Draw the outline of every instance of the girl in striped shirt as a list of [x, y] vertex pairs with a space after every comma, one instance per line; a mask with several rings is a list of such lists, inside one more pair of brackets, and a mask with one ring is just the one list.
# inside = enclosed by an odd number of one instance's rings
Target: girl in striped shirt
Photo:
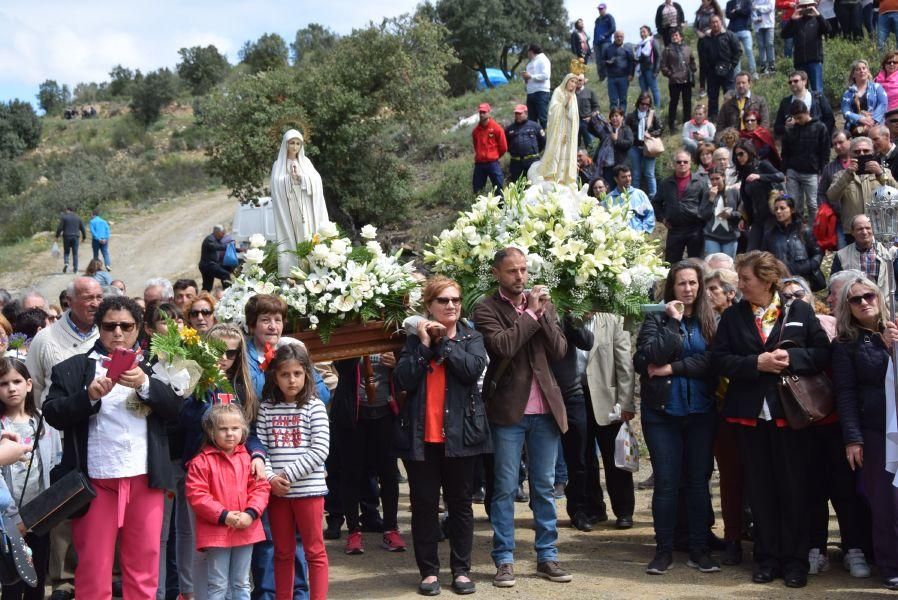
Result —
[[267, 369], [263, 397], [257, 420], [257, 435], [267, 449], [266, 472], [273, 493], [268, 507], [274, 546], [275, 591], [277, 600], [293, 600], [295, 530], [299, 531], [309, 568], [310, 600], [326, 600], [328, 587], [328, 559], [323, 539], [322, 522], [326, 492], [324, 463], [329, 451], [329, 422], [324, 403], [314, 395], [313, 368], [306, 350], [298, 344], [288, 344], [279, 348]]

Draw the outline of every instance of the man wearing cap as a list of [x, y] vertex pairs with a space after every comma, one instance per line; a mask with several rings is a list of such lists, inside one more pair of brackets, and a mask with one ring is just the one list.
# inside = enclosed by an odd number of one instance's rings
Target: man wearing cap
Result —
[[793, 63], [794, 67], [807, 73], [810, 89], [819, 92], [823, 92], [823, 39], [831, 31], [828, 23], [816, 8], [816, 0], [798, 0], [797, 8], [783, 28], [782, 33], [783, 39], [794, 39], [793, 50]]
[[599, 77], [599, 81], [604, 81], [606, 77], [606, 65], [603, 59], [605, 49], [612, 44], [613, 35], [616, 30], [616, 24], [613, 16], [607, 13], [607, 7], [605, 3], [598, 4], [599, 17], [595, 20], [593, 41], [594, 47], [594, 55], [596, 59], [597, 72]]
[[504, 130], [491, 117], [491, 106], [487, 103], [481, 103], [478, 108], [479, 116], [479, 122], [472, 131], [472, 136], [475, 153], [475, 163], [473, 175], [473, 189], [475, 193], [482, 190], [488, 178], [497, 190], [501, 190], [503, 183], [503, 174], [498, 160], [507, 152], [507, 144]]
[[526, 102], [529, 114], [533, 116], [544, 129], [547, 125], [548, 109], [551, 96], [550, 92], [551, 64], [548, 58], [543, 52], [541, 46], [534, 43], [529, 45], [528, 52], [529, 61], [522, 76], [525, 82], [527, 97]]
[[528, 111], [526, 105], [520, 104], [514, 108], [514, 121], [505, 130], [509, 154], [511, 158], [509, 170], [509, 176], [512, 183], [517, 181], [522, 175], [526, 175], [531, 165], [538, 159], [545, 146], [545, 132], [539, 124], [534, 121], [528, 119]]

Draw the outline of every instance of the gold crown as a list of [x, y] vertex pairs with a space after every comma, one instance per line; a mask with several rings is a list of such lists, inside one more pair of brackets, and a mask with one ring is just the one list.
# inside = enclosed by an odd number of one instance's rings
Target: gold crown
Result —
[[571, 59], [569, 67], [569, 72], [577, 76], [585, 74], [587, 70], [587, 66], [582, 58], [574, 58], [576, 59]]

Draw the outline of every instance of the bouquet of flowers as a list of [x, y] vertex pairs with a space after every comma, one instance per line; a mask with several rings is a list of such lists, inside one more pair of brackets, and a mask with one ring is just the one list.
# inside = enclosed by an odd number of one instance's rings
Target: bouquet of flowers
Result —
[[577, 319], [594, 310], [632, 316], [639, 315], [639, 305], [648, 301], [648, 295], [655, 281], [666, 276], [667, 270], [659, 255], [658, 241], [628, 227], [629, 204], [626, 200], [620, 205], [586, 196], [563, 186], [533, 186], [529, 188], [518, 185], [506, 188], [503, 202], [498, 196], [479, 196], [470, 211], [462, 212], [453, 227], [442, 232], [425, 253], [425, 261], [433, 265], [434, 270], [455, 279], [462, 285], [467, 310], [492, 289], [491, 262], [496, 251], [511, 246], [521, 249], [526, 255], [531, 284], [545, 284], [551, 291], [552, 299], [558, 310]]
[[333, 330], [343, 324], [358, 321], [384, 320], [388, 325], [398, 326], [419, 301], [421, 293], [418, 282], [413, 278], [413, 262], [401, 263], [398, 255], [385, 254], [376, 239], [376, 228], [368, 224], [360, 231], [365, 244], [353, 245], [349, 238], [342, 236], [334, 222], [324, 222], [311, 240], [299, 243], [294, 251], [300, 263], [293, 268], [287, 281], [278, 282], [276, 273], [277, 249], [273, 244], [263, 249], [264, 240], [250, 240], [251, 248], [245, 254], [245, 266], [215, 308], [218, 320], [243, 323], [243, 308], [250, 297], [258, 293], [276, 294], [284, 300], [294, 315], [306, 321], [309, 329], [316, 330], [323, 341], [327, 343]]
[[165, 333], [154, 333], [150, 342], [151, 356], [157, 357], [158, 361], [153, 368], [153, 377], [159, 379], [172, 387], [179, 396], [185, 397], [195, 392], [199, 398], [203, 398], [209, 390], [216, 388], [233, 394], [233, 388], [217, 364], [227, 349], [223, 341], [212, 339], [203, 339], [195, 329], [185, 326], [180, 327], [173, 321], [166, 318], [167, 329]]

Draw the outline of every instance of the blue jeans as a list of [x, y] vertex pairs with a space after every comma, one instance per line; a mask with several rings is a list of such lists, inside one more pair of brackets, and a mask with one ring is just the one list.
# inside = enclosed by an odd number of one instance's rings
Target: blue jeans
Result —
[[568, 470], [564, 455], [562, 443], [560, 439], [559, 440], [555, 469], [554, 470], [554, 483], [556, 484], [560, 483], [567, 484], [569, 479], [568, 476]]
[[713, 461], [713, 445], [717, 416], [714, 410], [705, 413], [676, 417], [643, 404], [641, 416], [645, 440], [649, 450], [655, 484], [652, 499], [652, 508], [657, 550], [663, 552], [672, 552], [677, 521], [678, 491], [682, 484], [685, 489], [690, 551], [707, 550], [709, 521], [711, 510], [709, 483]]
[[[783, 38], [783, 52], [785, 58], [793, 58], [794, 38], [789, 38]], [[789, 21], [782, 21], [781, 24], [783, 27]]]
[[729, 242], [721, 242], [705, 238], [704, 241], [704, 256], [706, 257], [715, 253], [724, 253], [733, 258], [735, 257], [738, 241], [734, 240]]
[[653, 106], [660, 109], [661, 103], [661, 96], [656, 74], [650, 68], [645, 70], [640, 70], [639, 79], [640, 91], [643, 92], [649, 91], [651, 93], [653, 100]]
[[[253, 547], [251, 565], [252, 577], [254, 584], [251, 595], [253, 600], [274, 600], [275, 596], [274, 569], [274, 549], [267, 509], [261, 516], [262, 527], [266, 537], [265, 541], [256, 543]], [[309, 596], [306, 574], [308, 569], [301, 541], [297, 535], [294, 593], [293, 594], [294, 600], [308, 600]]]
[[[735, 36], [739, 39], [743, 49], [743, 56], [747, 58], [748, 63], [748, 67], [747, 71], [750, 73], [756, 73], [756, 68], [753, 50], [752, 30], [742, 30], [744, 31], [734, 32]], [[741, 57], [736, 71], [742, 71], [742, 60]]]
[[226, 596], [230, 600], [249, 600], [251, 588], [249, 578], [250, 566], [253, 548], [252, 544], [227, 548], [210, 548], [205, 550], [206, 558], [206, 571], [204, 575], [208, 582], [208, 600], [225, 600]]
[[890, 34], [894, 34], [896, 39], [896, 43], [898, 43], [898, 12], [891, 12], [878, 15], [877, 28], [877, 47], [879, 51], [883, 50], [888, 40]]
[[484, 188], [488, 179], [496, 189], [497, 193], [501, 191], [503, 184], [503, 174], [498, 160], [486, 163], [475, 163], [473, 173], [472, 183], [474, 193], [478, 192]]
[[542, 92], [535, 92], [527, 94], [526, 103], [530, 119], [539, 122], [541, 126], [545, 129], [547, 125], [548, 111], [551, 95], [547, 90]]
[[491, 554], [495, 564], [514, 563], [515, 538], [514, 533], [514, 501], [518, 483], [518, 476], [522, 448], [526, 443], [529, 471], [531, 496], [530, 505], [533, 513], [535, 533], [535, 547], [538, 562], [557, 560], [557, 522], [555, 501], [553, 496], [555, 467], [560, 437], [560, 432], [554, 418], [549, 414], [525, 415], [518, 424], [507, 426], [492, 424], [492, 431], [494, 446], [494, 490], [490, 512], [493, 531], [493, 549]]
[[773, 28], [765, 28], [757, 31], [759, 51], [759, 63], [762, 68], [766, 67], [771, 69], [775, 67], [774, 36], [774, 32]]
[[588, 127], [591, 119], [581, 119], [578, 131], [578, 143], [584, 148], [588, 150], [591, 146], [595, 137], [589, 132]]
[[98, 259], [100, 253], [102, 253], [104, 264], [108, 269], [111, 266], [108, 249], [109, 241], [107, 239], [105, 244], [101, 244], [98, 239], [92, 238], [92, 243], [93, 259]]
[[609, 108], [618, 107], [624, 109], [627, 107], [627, 100], [629, 81], [626, 76], [608, 76], [607, 79], [609, 103]]
[[644, 156], [642, 152], [642, 148], [634, 145], [629, 152], [631, 171], [632, 169], [632, 184], [634, 188], [640, 188], [644, 178], [646, 180], [644, 189], [650, 200], [654, 198], [657, 191], [657, 187], [655, 173], [655, 158], [649, 158]]
[[811, 90], [821, 92], [823, 91], [823, 78], [822, 63], [818, 62], [814, 62], [812, 63], [804, 63], [796, 65], [796, 69], [805, 71], [808, 76], [808, 85]]

